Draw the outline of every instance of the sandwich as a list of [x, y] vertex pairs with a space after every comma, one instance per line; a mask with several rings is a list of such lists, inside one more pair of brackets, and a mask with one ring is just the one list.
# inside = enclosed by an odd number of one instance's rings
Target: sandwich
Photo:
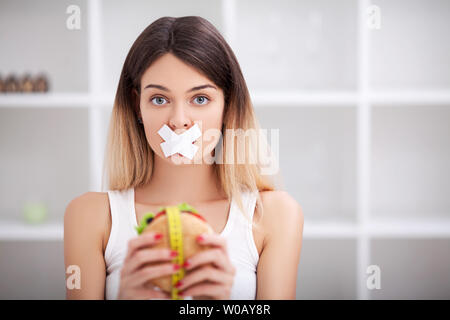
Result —
[[[181, 224], [182, 252], [178, 249], [178, 256], [174, 258], [174, 262], [178, 263], [182, 266], [185, 260], [203, 250], [213, 247], [208, 245], [199, 245], [196, 239], [200, 234], [210, 234], [214, 233], [213, 229], [201, 215], [192, 207], [185, 202], [177, 206]], [[162, 233], [164, 238], [153, 246], [153, 248], [165, 248], [172, 249], [170, 239], [169, 224], [169, 220], [167, 216], [167, 207], [161, 207], [157, 214], [149, 213], [145, 214], [136, 230], [140, 236], [148, 232]], [[151, 287], [155, 286], [168, 293], [171, 293], [173, 288], [172, 281], [172, 274], [149, 280], [146, 285]], [[180, 280], [184, 275], [186, 271], [182, 267], [177, 274], [180, 276]], [[146, 264], [149, 266], [161, 264], [161, 261]]]

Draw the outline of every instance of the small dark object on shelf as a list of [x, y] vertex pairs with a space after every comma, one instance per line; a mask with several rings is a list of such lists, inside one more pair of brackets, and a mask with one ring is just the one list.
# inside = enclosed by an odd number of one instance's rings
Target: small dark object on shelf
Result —
[[15, 74], [11, 74], [7, 75], [4, 79], [0, 76], [0, 93], [22, 93], [45, 92], [49, 92], [49, 83], [46, 75], [42, 73], [37, 75], [36, 77], [32, 77], [28, 72], [22, 78], [18, 78]]
[[34, 91], [39, 92], [48, 92], [49, 88], [48, 82], [46, 76], [44, 75], [39, 75], [36, 79], [34, 85]]
[[19, 83], [14, 75], [9, 75], [5, 80], [5, 92], [19, 92]]
[[20, 91], [23, 92], [33, 92], [34, 90], [34, 85], [32, 80], [29, 74], [26, 74], [22, 79], [20, 87]]
[[0, 93], [5, 91], [5, 85], [3, 80], [0, 74]]

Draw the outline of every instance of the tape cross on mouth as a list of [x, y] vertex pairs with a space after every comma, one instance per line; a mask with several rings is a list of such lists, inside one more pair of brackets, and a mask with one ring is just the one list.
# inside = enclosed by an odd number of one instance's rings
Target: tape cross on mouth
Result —
[[161, 143], [161, 148], [166, 158], [174, 154], [179, 153], [187, 158], [192, 159], [198, 150], [198, 146], [197, 146], [192, 143], [202, 135], [201, 131], [197, 123], [190, 128], [186, 131], [178, 135], [171, 128], [165, 124], [163, 126], [157, 133], [166, 141]]

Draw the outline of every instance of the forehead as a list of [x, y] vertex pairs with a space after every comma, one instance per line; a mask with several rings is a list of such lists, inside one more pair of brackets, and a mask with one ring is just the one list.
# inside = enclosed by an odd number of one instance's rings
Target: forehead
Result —
[[214, 85], [212, 81], [202, 74], [195, 68], [187, 64], [169, 52], [155, 60], [151, 65], [143, 74], [141, 81], [141, 87], [144, 87], [149, 84], [158, 84], [167, 87], [172, 91], [179, 90], [185, 92], [187, 88], [191, 88], [195, 85], [211, 84]]

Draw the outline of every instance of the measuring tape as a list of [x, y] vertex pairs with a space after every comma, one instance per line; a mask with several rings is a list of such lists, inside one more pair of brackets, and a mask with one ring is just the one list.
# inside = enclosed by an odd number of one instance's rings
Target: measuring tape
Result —
[[[168, 224], [171, 249], [177, 251], [178, 253], [177, 257], [174, 258], [174, 262], [181, 266], [184, 264], [183, 247], [183, 238], [181, 221], [180, 216], [180, 209], [175, 206], [170, 207], [166, 207], [166, 212], [168, 220]], [[176, 273], [172, 274], [172, 283], [171, 296], [172, 300], [185, 300], [178, 295], [179, 290], [174, 286], [178, 281], [184, 277], [184, 268], [180, 268]]]

